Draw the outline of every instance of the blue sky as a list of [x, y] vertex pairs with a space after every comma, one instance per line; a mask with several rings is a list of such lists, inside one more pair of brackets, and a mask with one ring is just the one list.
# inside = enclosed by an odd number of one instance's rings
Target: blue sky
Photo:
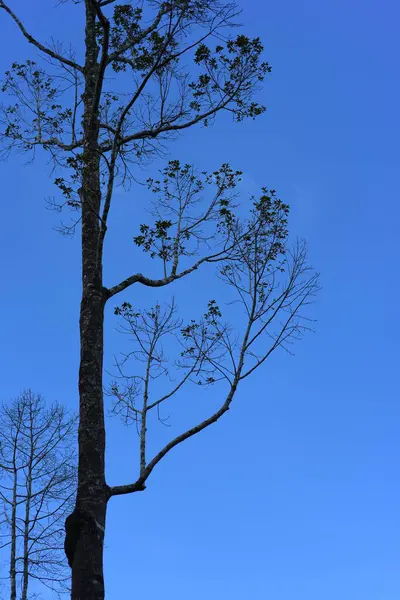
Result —
[[[108, 598], [220, 599], [285, 600], [397, 600], [400, 596], [400, 479], [399, 390], [395, 370], [399, 360], [398, 273], [400, 211], [398, 179], [400, 154], [398, 4], [391, 0], [380, 5], [370, 1], [248, 0], [242, 18], [247, 33], [262, 37], [273, 70], [261, 95], [269, 110], [259, 120], [234, 126], [227, 120], [217, 121], [212, 130], [192, 130], [170, 148], [171, 156], [210, 170], [226, 161], [245, 172], [243, 194], [267, 184], [292, 206], [291, 232], [308, 239], [311, 261], [322, 274], [323, 289], [314, 310], [318, 329], [297, 346], [294, 358], [279, 352], [242, 387], [229, 414], [216, 425], [172, 452], [152, 475], [145, 493], [111, 500], [108, 513], [105, 566]], [[11, 398], [27, 387], [77, 408], [78, 326], [80, 282], [79, 239], [67, 240], [53, 231], [58, 216], [45, 210], [44, 197], [55, 193], [43, 158], [28, 166], [19, 155], [1, 164], [2, 200], [0, 349], [2, 364], [1, 399]], [[141, 190], [117, 197], [113, 223], [120, 228], [107, 242], [106, 284], [114, 283], [138, 268], [129, 261], [130, 238], [136, 232], [133, 202]], [[56, 7], [49, 0], [25, 5], [19, 12], [29, 29], [45, 40], [52, 36], [73, 41], [79, 38], [80, 6]], [[129, 482], [136, 475], [135, 433], [112, 420], [108, 429], [108, 482], [114, 484]], [[32, 57], [32, 51], [4, 16], [0, 15], [4, 52], [0, 57], [0, 73], [7, 69], [11, 61]], [[157, 431], [153, 447], [209, 409], [205, 398], [197, 405], [185, 403], [172, 413], [173, 429]], [[105, 366], [110, 369], [119, 342], [110, 306], [107, 316]], [[177, 287], [178, 303], [188, 309], [194, 288], [207, 292], [211, 282], [205, 277]], [[152, 303], [161, 296], [137, 290], [123, 298]]]

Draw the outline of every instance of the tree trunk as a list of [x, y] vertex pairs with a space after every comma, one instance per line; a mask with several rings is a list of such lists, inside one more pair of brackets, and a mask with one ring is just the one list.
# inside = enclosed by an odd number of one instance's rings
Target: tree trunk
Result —
[[99, 247], [101, 195], [100, 184], [100, 156], [98, 150], [98, 115], [94, 107], [98, 66], [97, 60], [98, 52], [95, 34], [95, 14], [92, 3], [86, 0], [86, 24], [85, 37], [86, 41], [84, 111], [83, 122], [84, 134], [83, 169], [80, 193], [82, 208], [82, 294], [80, 316], [80, 351], [79, 387], [80, 405], [78, 486], [76, 508], [80, 513], [79, 532], [72, 564], [72, 600], [103, 600], [105, 595], [103, 576], [103, 549], [108, 490], [105, 481], [105, 436], [102, 375], [103, 367], [103, 329], [105, 297], [102, 281], [102, 258]]
[[21, 600], [27, 600], [28, 596], [29, 574], [29, 540], [30, 514], [32, 495], [32, 474], [35, 451], [35, 443], [34, 426], [35, 412], [36, 408], [33, 404], [33, 399], [30, 394], [28, 407], [29, 415], [29, 435], [28, 460], [26, 482], [25, 518], [24, 521], [23, 546], [23, 568], [22, 589]]
[[83, 293], [80, 322], [81, 334], [81, 359], [79, 377], [80, 411], [78, 487], [76, 508], [86, 515], [84, 522], [80, 523], [78, 539], [72, 567], [72, 600], [103, 600], [105, 595], [103, 576], [103, 549], [106, 513], [108, 496], [104, 470], [105, 440], [102, 379], [103, 323], [104, 300], [99, 292], [90, 290]]
[[10, 563], [10, 600], [16, 600], [16, 538], [17, 534], [16, 529], [17, 505], [18, 471], [16, 467], [16, 449], [14, 446], [13, 465], [13, 494], [11, 518], [11, 540]]
[[27, 494], [25, 506], [24, 534], [23, 547], [23, 582], [21, 600], [27, 600], [28, 596], [29, 572], [29, 537], [30, 515], [30, 507], [32, 495], [32, 464], [33, 458], [31, 454], [28, 470], [27, 489]]

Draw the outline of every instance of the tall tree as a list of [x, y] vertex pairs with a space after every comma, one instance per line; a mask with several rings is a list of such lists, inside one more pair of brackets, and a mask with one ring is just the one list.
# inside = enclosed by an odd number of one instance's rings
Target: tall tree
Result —
[[[217, 420], [227, 410], [240, 381], [267, 358], [264, 354], [244, 373], [245, 350], [239, 354], [232, 372], [228, 395], [220, 411], [168, 445], [149, 461], [142, 452], [139, 478], [131, 485], [108, 487], [104, 473], [105, 437], [103, 389], [103, 326], [105, 303], [134, 284], [157, 288], [168, 285], [208, 264], [217, 263], [223, 268], [222, 276], [242, 294], [241, 269], [249, 269], [252, 289], [245, 305], [250, 312], [242, 349], [260, 339], [264, 326], [254, 334], [252, 324], [263, 323], [267, 289], [264, 275], [288, 256], [285, 244], [287, 206], [264, 189], [249, 219], [240, 222], [230, 196], [240, 175], [225, 164], [204, 182], [215, 189], [214, 198], [193, 221], [188, 211], [193, 208], [191, 186], [196, 189], [204, 185], [191, 170], [172, 160], [164, 176], [188, 186], [183, 205], [167, 216], [156, 216], [153, 225], [142, 224], [134, 242], [162, 262], [161, 276], [152, 278], [137, 270], [119, 282], [105, 287], [103, 279], [103, 256], [110, 209], [116, 185], [132, 181], [134, 168], [162, 152], [165, 143], [195, 124], [210, 125], [218, 113], [230, 113], [235, 121], [257, 117], [266, 109], [253, 98], [270, 67], [262, 58], [263, 47], [259, 38], [252, 39], [240, 33], [230, 38], [237, 14], [236, 5], [219, 0], [149, 0], [144, 3], [118, 3], [114, 0], [86, 0], [76, 3], [76, 10], [85, 12], [84, 55], [81, 60], [71, 51], [65, 52], [61, 44], [45, 45], [33, 36], [6, 1], [0, 0], [0, 6], [44, 59], [59, 70], [55, 74], [45, 70], [45, 62], [13, 63], [5, 78], [2, 90], [15, 99], [2, 110], [4, 153], [14, 148], [33, 153], [39, 146], [49, 153], [60, 172], [55, 181], [65, 200], [58, 206], [68, 205], [79, 214], [66, 233], [80, 225], [82, 248], [82, 292], [80, 318], [81, 352], [79, 374], [80, 411], [78, 487], [75, 510], [66, 521], [66, 551], [72, 570], [72, 598], [104, 599], [103, 550], [107, 503], [112, 496], [144, 490], [146, 481], [155, 465], [172, 447]], [[304, 270], [305, 256], [303, 249], [295, 254], [288, 280], [306, 277], [300, 287], [286, 286], [297, 300], [290, 310], [283, 302], [290, 323], [316, 286], [316, 278]], [[161, 198], [159, 206], [168, 214], [169, 190], [165, 184], [149, 183]], [[187, 337], [199, 335], [189, 327]]]
[[56, 403], [47, 408], [43, 398], [27, 389], [10, 404], [3, 404], [0, 413], [0, 501], [3, 511], [1, 548], [9, 548], [10, 600], [17, 600], [17, 589], [22, 590], [18, 596], [23, 600], [27, 600], [30, 581], [34, 579], [57, 593], [67, 591], [69, 580], [63, 546], [65, 516], [71, 511], [76, 491], [77, 458], [76, 445], [76, 433], [77, 419], [68, 415], [62, 406]]

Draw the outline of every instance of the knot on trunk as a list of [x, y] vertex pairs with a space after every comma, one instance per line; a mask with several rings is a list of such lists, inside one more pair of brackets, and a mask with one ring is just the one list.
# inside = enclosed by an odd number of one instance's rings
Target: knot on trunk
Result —
[[69, 566], [72, 568], [73, 563], [78, 541], [85, 527], [91, 528], [96, 532], [96, 522], [93, 516], [85, 510], [75, 508], [73, 512], [66, 518], [65, 522], [66, 538], [65, 536], [64, 548]]

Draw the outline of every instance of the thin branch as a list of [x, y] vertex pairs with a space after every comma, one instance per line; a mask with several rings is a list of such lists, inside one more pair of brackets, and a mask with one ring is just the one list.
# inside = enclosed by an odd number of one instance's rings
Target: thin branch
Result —
[[180, 390], [190, 377], [195, 370], [198, 362], [198, 358], [181, 381], [174, 387], [171, 391], [152, 403], [147, 406], [148, 411], [159, 405], [174, 395]]
[[83, 67], [77, 63], [62, 56], [49, 48], [45, 47], [30, 34], [28, 32], [21, 21], [17, 16], [7, 5], [3, 0], [0, 0], [0, 8], [4, 9], [11, 17], [17, 25], [24, 36], [28, 41], [36, 47], [42, 52], [62, 63], [71, 67], [78, 70], [83, 73]]
[[[132, 141], [152, 138], [156, 138], [165, 133], [176, 132], [183, 130], [199, 123], [200, 122], [205, 120], [227, 106], [235, 96], [231, 95], [224, 100], [220, 102], [215, 106], [209, 110], [184, 123], [175, 125], [168, 123], [154, 129], [143, 130], [134, 134], [121, 138], [119, 142], [119, 147], [120, 147]], [[112, 150], [112, 144], [103, 144], [100, 151], [104, 152]]]
[[140, 44], [142, 40], [149, 36], [152, 32], [156, 30], [163, 16], [168, 10], [168, 3], [163, 3], [161, 8], [152, 24], [138, 35], [131, 37], [127, 43], [121, 45], [117, 51], [110, 55], [108, 60], [110, 64], [117, 59], [128, 50], [135, 45]]

